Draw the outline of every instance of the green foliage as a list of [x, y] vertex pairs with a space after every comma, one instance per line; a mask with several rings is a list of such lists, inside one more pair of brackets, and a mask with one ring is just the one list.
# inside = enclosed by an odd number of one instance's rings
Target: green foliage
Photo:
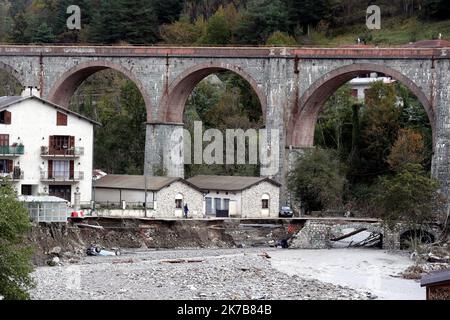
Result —
[[275, 46], [295, 46], [297, 43], [295, 39], [287, 34], [279, 31], [275, 31], [277, 32], [272, 33], [269, 37], [266, 44], [268, 45]]
[[251, 44], [266, 43], [271, 34], [276, 31], [287, 31], [286, 21], [288, 20], [286, 8], [281, 0], [251, 0], [246, 11], [243, 13], [243, 17], [240, 24], [237, 28], [236, 32], [237, 36], [237, 42], [243, 44]]
[[294, 199], [300, 201], [304, 209], [308, 212], [316, 210], [333, 209], [338, 209], [342, 207], [342, 202], [345, 186], [347, 181], [345, 175], [345, 168], [340, 161], [339, 157], [334, 150], [316, 148], [314, 149], [305, 151], [304, 155], [300, 156], [294, 168], [288, 175], [288, 187]]
[[104, 170], [109, 173], [124, 174], [143, 174], [145, 135], [146, 110], [144, 101], [137, 87], [131, 81], [125, 81], [120, 89], [119, 106], [118, 111], [110, 98], [105, 98], [101, 101], [98, 107], [99, 117], [102, 127], [96, 129], [95, 142], [95, 146], [96, 150], [94, 160], [95, 166]]
[[232, 27], [227, 19], [224, 10], [221, 6], [212, 17], [208, 21], [206, 27], [206, 31], [204, 35], [199, 41], [204, 44], [215, 45], [225, 45], [231, 42], [232, 31]]
[[[211, 128], [219, 129], [225, 135], [225, 129], [241, 129], [246, 130], [252, 128], [256, 129], [261, 127], [262, 112], [260, 103], [256, 95], [247, 82], [232, 72], [224, 72], [207, 78], [200, 82], [191, 94], [187, 102], [184, 117], [184, 122], [191, 135], [192, 139], [194, 138], [193, 126], [195, 121], [202, 121], [204, 126], [204, 130]], [[188, 177], [199, 174], [230, 175], [237, 175], [252, 176], [259, 175], [259, 166], [247, 164], [243, 165], [234, 164], [232, 165], [198, 165], [192, 164], [185, 166], [185, 173]], [[224, 144], [224, 152], [227, 151]]]
[[389, 172], [389, 166], [386, 160], [389, 154], [391, 147], [396, 139], [398, 131], [400, 127], [399, 120], [401, 112], [401, 108], [397, 105], [397, 98], [394, 85], [385, 85], [380, 81], [372, 84], [366, 95], [366, 99], [365, 108], [362, 113], [361, 122], [361, 169], [360, 174], [362, 174], [370, 181], [374, 179], [379, 175]]
[[24, 238], [30, 228], [30, 223], [27, 211], [21, 203], [17, 201], [15, 192], [9, 182], [1, 181], [2, 185], [0, 187], [0, 294], [4, 299], [13, 300], [22, 300], [29, 299], [29, 295], [27, 291], [33, 287], [33, 282], [30, 275], [33, 269], [31, 261], [32, 249], [23, 245]]
[[400, 221], [408, 222], [414, 225], [420, 225], [426, 222], [434, 221], [434, 219], [441, 217], [442, 213], [443, 198], [439, 192], [439, 183], [427, 175], [420, 165], [414, 164], [409, 164], [402, 167], [401, 171], [393, 177], [382, 177], [379, 182], [378, 191], [373, 199], [377, 206], [376, 214], [390, 225]]
[[44, 21], [39, 27], [36, 32], [35, 36], [32, 38], [32, 42], [37, 43], [51, 43], [55, 41], [55, 36], [51, 27], [49, 27]]

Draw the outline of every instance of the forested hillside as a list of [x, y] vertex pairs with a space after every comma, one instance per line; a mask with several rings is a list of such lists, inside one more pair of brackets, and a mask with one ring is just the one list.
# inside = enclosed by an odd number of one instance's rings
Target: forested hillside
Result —
[[[363, 38], [370, 43], [393, 44], [437, 37], [441, 33], [447, 39], [450, 35], [450, 4], [448, 0], [381, 0], [375, 3], [381, 7], [382, 21], [382, 29], [368, 32], [365, 26], [366, 7], [374, 1], [344, 0], [113, 0], [0, 0], [0, 41], [12, 43], [64, 43], [145, 44], [221, 45], [246, 44], [259, 45], [334, 44], [352, 42], [358, 37]], [[66, 27], [67, 7], [74, 4], [80, 6], [82, 15], [82, 30], [69, 31]]]

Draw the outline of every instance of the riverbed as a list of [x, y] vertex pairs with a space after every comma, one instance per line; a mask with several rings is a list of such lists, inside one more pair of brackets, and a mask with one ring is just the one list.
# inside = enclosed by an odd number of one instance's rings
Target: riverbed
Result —
[[123, 255], [115, 257], [82, 257], [76, 264], [62, 261], [63, 265], [52, 267], [38, 267], [33, 275], [38, 286], [31, 292], [32, 299], [61, 300], [110, 300], [149, 300], [185, 299], [194, 300], [217, 299], [237, 300], [241, 299], [294, 300], [330, 300], [341, 299], [345, 300], [378, 299], [422, 299], [426, 296], [417, 281], [398, 278], [399, 273], [405, 270], [412, 262], [406, 255], [393, 254], [379, 250], [353, 249], [309, 250], [300, 250], [265, 248], [241, 248], [237, 249], [138, 250], [123, 250]]

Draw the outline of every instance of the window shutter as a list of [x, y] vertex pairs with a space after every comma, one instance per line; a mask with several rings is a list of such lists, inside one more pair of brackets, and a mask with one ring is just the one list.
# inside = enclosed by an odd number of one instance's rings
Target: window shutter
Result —
[[4, 124], [11, 124], [12, 119], [12, 115], [11, 112], [7, 111], [4, 111]]
[[48, 160], [48, 178], [51, 179], [53, 178], [53, 160]]
[[69, 141], [69, 149], [72, 148], [76, 147], [75, 146], [75, 138], [74, 136], [70, 136]]
[[67, 126], [67, 115], [58, 111], [57, 114], [57, 126]]
[[72, 159], [70, 162], [70, 179], [74, 179], [74, 162]]
[[13, 171], [13, 160], [7, 160], [7, 167], [8, 173], [12, 173]]

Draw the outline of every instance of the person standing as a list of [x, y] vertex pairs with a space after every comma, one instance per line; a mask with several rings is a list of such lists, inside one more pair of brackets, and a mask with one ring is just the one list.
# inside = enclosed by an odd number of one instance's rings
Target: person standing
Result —
[[186, 219], [188, 218], [189, 208], [188, 209], [188, 205], [189, 204], [185, 203], [184, 208], [184, 215]]

